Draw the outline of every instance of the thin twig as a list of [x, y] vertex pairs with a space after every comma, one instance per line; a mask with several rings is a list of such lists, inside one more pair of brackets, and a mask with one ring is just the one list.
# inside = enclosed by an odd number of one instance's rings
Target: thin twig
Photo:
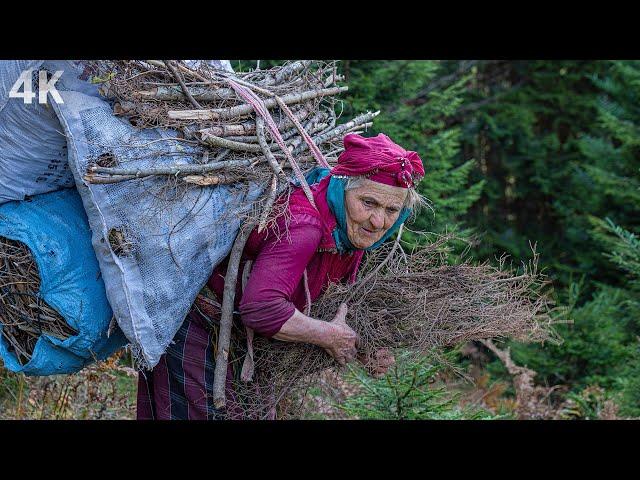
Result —
[[257, 131], [256, 131], [259, 143], [258, 146], [264, 155], [272, 169], [275, 175], [282, 176], [286, 177], [283, 172], [274, 156], [266, 142], [264, 120], [261, 116], [257, 116], [256, 121]]
[[177, 69], [173, 66], [169, 60], [164, 60], [163, 62], [172, 73], [179, 83], [185, 96], [186, 96], [189, 101], [195, 108], [200, 109], [202, 108], [198, 102], [194, 99], [185, 83]]

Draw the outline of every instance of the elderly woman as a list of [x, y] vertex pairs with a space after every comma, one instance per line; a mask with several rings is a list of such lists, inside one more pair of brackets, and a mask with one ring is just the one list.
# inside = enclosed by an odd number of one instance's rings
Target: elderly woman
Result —
[[[344, 138], [344, 150], [333, 170], [315, 169], [308, 177], [316, 206], [312, 206], [300, 188], [289, 196], [288, 215], [281, 216], [274, 227], [259, 233], [253, 230], [244, 249], [236, 292], [236, 307], [241, 323], [259, 335], [287, 342], [308, 342], [322, 347], [342, 365], [356, 359], [356, 333], [344, 322], [348, 306], [342, 305], [331, 322], [313, 318], [303, 313], [309, 301], [315, 301], [331, 282], [354, 281], [364, 252], [377, 247], [396, 231], [421, 201], [414, 185], [424, 174], [422, 162], [416, 152], [406, 151], [383, 134], [369, 139], [352, 133]], [[213, 419], [223, 417], [213, 406], [213, 384], [216, 336], [215, 320], [220, 316], [209, 304], [197, 301], [159, 363], [152, 371], [140, 375], [138, 391], [138, 419]], [[226, 261], [216, 267], [207, 284], [220, 301], [223, 295]], [[373, 359], [372, 369], [382, 374], [389, 365], [388, 357], [381, 355]], [[234, 366], [229, 365], [227, 379], [227, 395], [232, 405], [234, 393], [231, 387]], [[252, 265], [248, 277], [242, 273], [246, 265]], [[241, 278], [248, 278], [243, 288]]]

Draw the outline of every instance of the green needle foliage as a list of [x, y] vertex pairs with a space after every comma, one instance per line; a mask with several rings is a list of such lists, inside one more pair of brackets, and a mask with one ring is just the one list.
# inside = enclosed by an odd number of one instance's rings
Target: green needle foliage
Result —
[[567, 318], [573, 322], [557, 329], [565, 340], [564, 345], [547, 347], [512, 345], [514, 360], [539, 372], [542, 382], [567, 384], [576, 392], [590, 385], [598, 385], [623, 396], [623, 413], [640, 414], [638, 339], [640, 332], [638, 301], [638, 233], [640, 225], [640, 61], [524, 61], [520, 62], [488, 62], [479, 66], [476, 87], [469, 92], [469, 103], [490, 100], [463, 120], [466, 149], [474, 152], [480, 163], [479, 177], [488, 177], [485, 192], [469, 213], [469, 222], [486, 232], [478, 250], [481, 256], [489, 258], [505, 249], [519, 259], [526, 255], [528, 241], [537, 241], [541, 255], [541, 263], [553, 280], [559, 304], [569, 307]]
[[349, 397], [341, 404], [337, 406], [350, 416], [361, 419], [392, 420], [437, 420], [472, 419], [490, 419], [497, 418], [488, 412], [475, 408], [462, 408], [458, 406], [457, 396], [448, 391], [446, 387], [436, 385], [438, 376], [445, 368], [442, 362], [432, 362], [426, 357], [415, 359], [403, 353], [398, 357], [395, 365], [391, 367], [384, 377], [377, 379], [370, 376], [361, 368], [352, 366], [347, 380], [359, 388], [360, 394]]
[[471, 183], [469, 179], [475, 164], [474, 159], [460, 160], [462, 132], [460, 126], [451, 125], [450, 120], [462, 104], [469, 77], [464, 75], [443, 82], [444, 63], [436, 61], [343, 61], [342, 68], [350, 88], [345, 97], [345, 115], [348, 119], [357, 112], [368, 110], [381, 110], [368, 136], [384, 133], [406, 149], [417, 151], [423, 160], [426, 174], [419, 186], [419, 191], [431, 201], [434, 210], [426, 212], [416, 220], [413, 228], [438, 232], [457, 230], [470, 206], [480, 197], [484, 183], [481, 178]]

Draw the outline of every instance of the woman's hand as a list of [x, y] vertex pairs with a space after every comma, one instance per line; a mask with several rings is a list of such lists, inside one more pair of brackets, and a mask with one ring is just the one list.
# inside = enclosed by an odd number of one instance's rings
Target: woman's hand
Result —
[[356, 348], [357, 334], [346, 324], [347, 304], [341, 304], [333, 320], [329, 322], [308, 317], [296, 309], [293, 315], [284, 323], [279, 332], [273, 335], [274, 339], [285, 341], [304, 342], [315, 344], [325, 349], [341, 366], [354, 360], [356, 356]]
[[342, 366], [356, 359], [356, 348], [357, 334], [347, 325], [345, 320], [348, 309], [344, 302], [340, 306], [333, 320], [327, 324], [327, 336], [322, 345], [329, 354]]
[[329, 322], [309, 317], [296, 309], [291, 317], [284, 323], [279, 332], [273, 335], [274, 339], [285, 341], [302, 342], [312, 343], [323, 348], [341, 365], [355, 359], [357, 334], [346, 324], [347, 304], [342, 304], [333, 320]]

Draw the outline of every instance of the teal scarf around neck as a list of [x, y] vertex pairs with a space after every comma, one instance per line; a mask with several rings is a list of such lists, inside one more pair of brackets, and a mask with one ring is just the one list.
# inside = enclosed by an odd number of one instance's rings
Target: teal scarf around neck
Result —
[[[358, 249], [352, 245], [348, 237], [346, 220], [345, 197], [345, 188], [347, 179], [333, 176], [330, 179], [326, 197], [329, 208], [335, 217], [337, 222], [336, 228], [333, 230], [332, 235], [335, 241], [338, 252], [342, 254], [351, 252]], [[409, 216], [411, 212], [408, 208], [403, 208], [400, 213], [398, 218], [394, 224], [385, 233], [382, 238], [371, 246], [363, 250], [367, 251], [372, 250], [378, 247], [392, 235], [397, 231], [400, 226]], [[309, 185], [319, 182], [329, 174], [329, 169], [320, 167], [316, 167], [308, 173], [305, 177]]]

